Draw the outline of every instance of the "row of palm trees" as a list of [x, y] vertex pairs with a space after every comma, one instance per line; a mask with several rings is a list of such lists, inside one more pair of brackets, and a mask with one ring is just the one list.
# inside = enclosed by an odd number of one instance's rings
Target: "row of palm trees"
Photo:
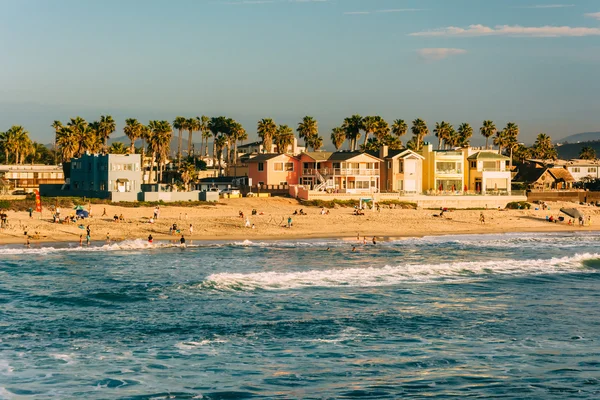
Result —
[[41, 162], [44, 163], [52, 163], [54, 158], [52, 152], [42, 144], [31, 140], [29, 136], [29, 132], [21, 126], [15, 125], [10, 128], [5, 132], [0, 132], [0, 151], [4, 156], [3, 162], [7, 164], [20, 164]]

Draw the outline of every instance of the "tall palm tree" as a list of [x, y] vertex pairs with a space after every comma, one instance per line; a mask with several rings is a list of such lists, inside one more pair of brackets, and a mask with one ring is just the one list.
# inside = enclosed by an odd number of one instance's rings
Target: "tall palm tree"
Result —
[[469, 146], [470, 138], [472, 137], [473, 133], [473, 129], [470, 125], [469, 123], [462, 123], [459, 127], [457, 131], [458, 135], [458, 146], [463, 147], [467, 147]]
[[100, 117], [98, 133], [103, 142], [103, 148], [105, 152], [108, 148], [107, 144], [109, 136], [116, 130], [116, 124], [112, 116], [108, 115], [104, 116], [104, 115]]
[[214, 140], [215, 150], [218, 155], [219, 175], [222, 169], [222, 153], [225, 146], [227, 142], [227, 138], [222, 134], [218, 134], [218, 136], [216, 136]]
[[[222, 116], [218, 117], [212, 117], [208, 123], [208, 128], [212, 134], [214, 138], [213, 143], [213, 166], [216, 165], [217, 157], [217, 147], [215, 142], [217, 138], [220, 134], [225, 132], [226, 127], [227, 123], [227, 119]], [[219, 160], [221, 159], [221, 155], [219, 155]], [[221, 165], [220, 160], [218, 165]]]
[[273, 139], [277, 132], [277, 126], [275, 122], [271, 118], [267, 118], [259, 121], [257, 127], [257, 131], [258, 135], [262, 140], [263, 148], [266, 153], [271, 153], [272, 149]]
[[555, 147], [550, 137], [546, 134], [540, 133], [537, 137], [534, 143], [533, 147], [534, 157], [544, 160], [555, 159], [557, 158], [557, 152]]
[[483, 123], [482, 127], [480, 127], [480, 131], [481, 135], [485, 137], [486, 141], [485, 148], [488, 149], [488, 139], [496, 134], [496, 127], [493, 121], [489, 120], [484, 120]]
[[237, 159], [238, 153], [237, 149], [238, 147], [237, 143], [242, 142], [248, 138], [246, 131], [243, 127], [239, 122], [234, 121], [234, 122], [230, 127], [230, 134], [233, 140], [233, 163], [237, 165]]
[[100, 153], [100, 152], [107, 153], [107, 150], [104, 146], [102, 138], [103, 137], [101, 124], [99, 121], [95, 121], [88, 124], [87, 128], [82, 132], [81, 140], [80, 144], [81, 152]]
[[318, 135], [317, 136], [312, 138], [311, 142], [311, 146], [313, 149], [313, 151], [317, 151], [321, 149], [323, 145], [323, 137]]
[[350, 150], [355, 151], [357, 148], [357, 142], [361, 135], [361, 130], [365, 129], [364, 128], [363, 123], [363, 119], [360, 115], [356, 114], [352, 116], [344, 119], [342, 127], [345, 131], [345, 135], [348, 140], [350, 145]]
[[400, 138], [407, 133], [408, 127], [405, 121], [401, 119], [396, 119], [393, 123], [391, 129], [393, 134], [398, 138]]
[[362, 123], [362, 127], [365, 132], [365, 134], [363, 146], [366, 146], [368, 139], [370, 135], [377, 131], [379, 125], [382, 119], [380, 116], [365, 116], [363, 119]]
[[585, 146], [581, 148], [578, 158], [581, 159], [592, 160], [596, 159], [596, 152], [594, 148], [590, 146]]
[[447, 144], [450, 137], [450, 130], [452, 126], [448, 123], [446, 121], [442, 121], [440, 122], [436, 122], [435, 126], [434, 131], [435, 136], [438, 138], [438, 150], [442, 148], [442, 144]]
[[[204, 115], [200, 117], [195, 117], [198, 122], [199, 131], [201, 132], [202, 143], [201, 146], [201, 157], [204, 157], [208, 155], [208, 141], [212, 135], [209, 126], [210, 118]], [[206, 146], [204, 146], [204, 141], [206, 141]]]
[[423, 146], [423, 138], [429, 134], [429, 130], [425, 121], [417, 117], [412, 123], [411, 130], [415, 139], [413, 145], [417, 152], [421, 150]]
[[126, 136], [130, 139], [131, 143], [129, 151], [130, 155], [135, 153], [135, 141], [142, 136], [142, 129], [143, 125], [135, 118], [128, 118], [125, 122], [125, 126], [123, 130]]
[[[140, 137], [142, 141], [141, 152], [141, 159], [142, 169], [144, 170], [145, 161], [146, 153], [146, 145], [149, 141], [152, 136], [152, 131], [148, 125], [142, 125], [140, 131]], [[150, 174], [153, 170], [153, 164], [151, 164]], [[143, 183], [145, 183], [145, 172], [143, 175]]]
[[189, 162], [185, 162], [181, 167], [179, 170], [180, 175], [183, 182], [185, 186], [186, 190], [190, 190], [190, 181], [194, 179], [195, 179], [196, 175], [197, 175], [195, 166], [194, 164]]
[[493, 145], [497, 146], [498, 148], [498, 153], [502, 155], [502, 150], [505, 148], [508, 143], [508, 138], [509, 136], [504, 129], [496, 132], [496, 135], [493, 140]]
[[53, 149], [54, 151], [54, 164], [57, 164], [57, 160], [56, 157], [58, 153], [57, 148], [57, 136], [59, 132], [63, 127], [61, 121], [57, 120], [55, 120], [51, 126], [55, 130], [54, 143]]
[[390, 134], [390, 127], [387, 121], [380, 117], [377, 117], [377, 121], [375, 130], [373, 133], [380, 143], [381, 142], [382, 142], [384, 138], [388, 137]]
[[298, 126], [296, 130], [299, 138], [305, 140], [305, 148], [313, 147], [314, 150], [313, 142], [318, 136], [318, 123], [313, 117], [309, 116], [305, 116]]
[[189, 118], [186, 122], [186, 128], [188, 131], [189, 136], [188, 137], [188, 154], [189, 156], [193, 156], [195, 152], [193, 141], [193, 132], [196, 132], [200, 130], [200, 123], [198, 119], [194, 118]]
[[181, 158], [182, 136], [182, 131], [187, 128], [186, 127], [186, 122], [187, 122], [186, 118], [181, 116], [177, 116], [173, 122], [173, 128], [177, 130], [178, 132], [178, 148], [177, 153], [178, 167], [180, 167], [181, 163]]
[[504, 130], [507, 136], [505, 145], [510, 151], [510, 162], [509, 160], [511, 171], [512, 167], [513, 151], [518, 143], [519, 128], [517, 124], [513, 122], [508, 122]]
[[232, 147], [237, 141], [235, 137], [234, 125], [236, 124], [236, 121], [231, 118], [227, 118], [225, 121], [225, 125], [223, 131], [224, 134], [227, 140], [226, 145], [225, 143], [226, 149], [226, 158], [228, 167], [231, 163], [232, 156], [231, 151]]
[[71, 126], [63, 126], [58, 133], [56, 141], [58, 146], [59, 151], [61, 155], [62, 162], [68, 162], [77, 154], [79, 147], [78, 139]]
[[149, 140], [150, 147], [153, 153], [153, 165], [155, 160], [157, 160], [158, 176], [158, 182], [162, 182], [163, 170], [167, 160], [169, 152], [170, 143], [172, 135], [172, 125], [167, 121], [150, 121], [148, 125], [151, 131], [151, 134]]
[[273, 140], [278, 149], [278, 153], [283, 154], [287, 153], [290, 146], [293, 145], [294, 138], [294, 134], [292, 129], [287, 125], [279, 125], [279, 126]]
[[331, 140], [336, 150], [339, 150], [343, 145], [346, 140], [346, 132], [344, 128], [342, 127], [336, 127], [332, 129], [331, 138]]

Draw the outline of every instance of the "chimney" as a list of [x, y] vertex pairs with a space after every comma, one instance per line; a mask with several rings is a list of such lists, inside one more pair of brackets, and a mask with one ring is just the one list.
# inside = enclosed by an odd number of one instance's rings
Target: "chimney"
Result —
[[383, 159], [387, 157], [388, 155], [388, 146], [386, 145], [382, 145], [379, 150], [379, 158]]

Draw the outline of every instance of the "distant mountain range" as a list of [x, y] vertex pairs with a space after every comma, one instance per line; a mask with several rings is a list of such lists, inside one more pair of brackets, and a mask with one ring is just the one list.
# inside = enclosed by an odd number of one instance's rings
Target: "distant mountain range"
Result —
[[570, 143], [564, 144], [557, 146], [558, 156], [560, 159], [564, 159], [566, 160], [578, 158], [582, 148], [588, 146], [594, 149], [598, 157], [600, 157], [600, 138], [599, 140], [575, 143]]
[[564, 138], [556, 141], [558, 143], [566, 143], [564, 142], [572, 143], [598, 141], [600, 140], [600, 132], [585, 132], [571, 135]]

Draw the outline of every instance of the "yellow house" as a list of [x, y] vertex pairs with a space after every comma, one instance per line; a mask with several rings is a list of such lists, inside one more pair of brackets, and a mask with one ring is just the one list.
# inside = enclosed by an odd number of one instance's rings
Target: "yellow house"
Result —
[[380, 171], [380, 188], [382, 192], [398, 192], [408, 194], [421, 194], [423, 190], [422, 188], [423, 176], [423, 156], [420, 155], [408, 149], [394, 150], [389, 150], [388, 146], [382, 146], [378, 152], [367, 152], [373, 156], [377, 156], [382, 159]]
[[433, 150], [432, 144], [426, 144], [421, 151], [423, 158], [422, 164], [423, 166], [423, 190], [427, 193], [461, 193], [465, 191], [465, 157], [463, 149], [453, 150]]
[[507, 165], [510, 159], [495, 152], [485, 151], [478, 151], [472, 154], [466, 153], [466, 161], [468, 168], [466, 168], [466, 178], [469, 190], [481, 194], [510, 194], [511, 190], [511, 173]]

